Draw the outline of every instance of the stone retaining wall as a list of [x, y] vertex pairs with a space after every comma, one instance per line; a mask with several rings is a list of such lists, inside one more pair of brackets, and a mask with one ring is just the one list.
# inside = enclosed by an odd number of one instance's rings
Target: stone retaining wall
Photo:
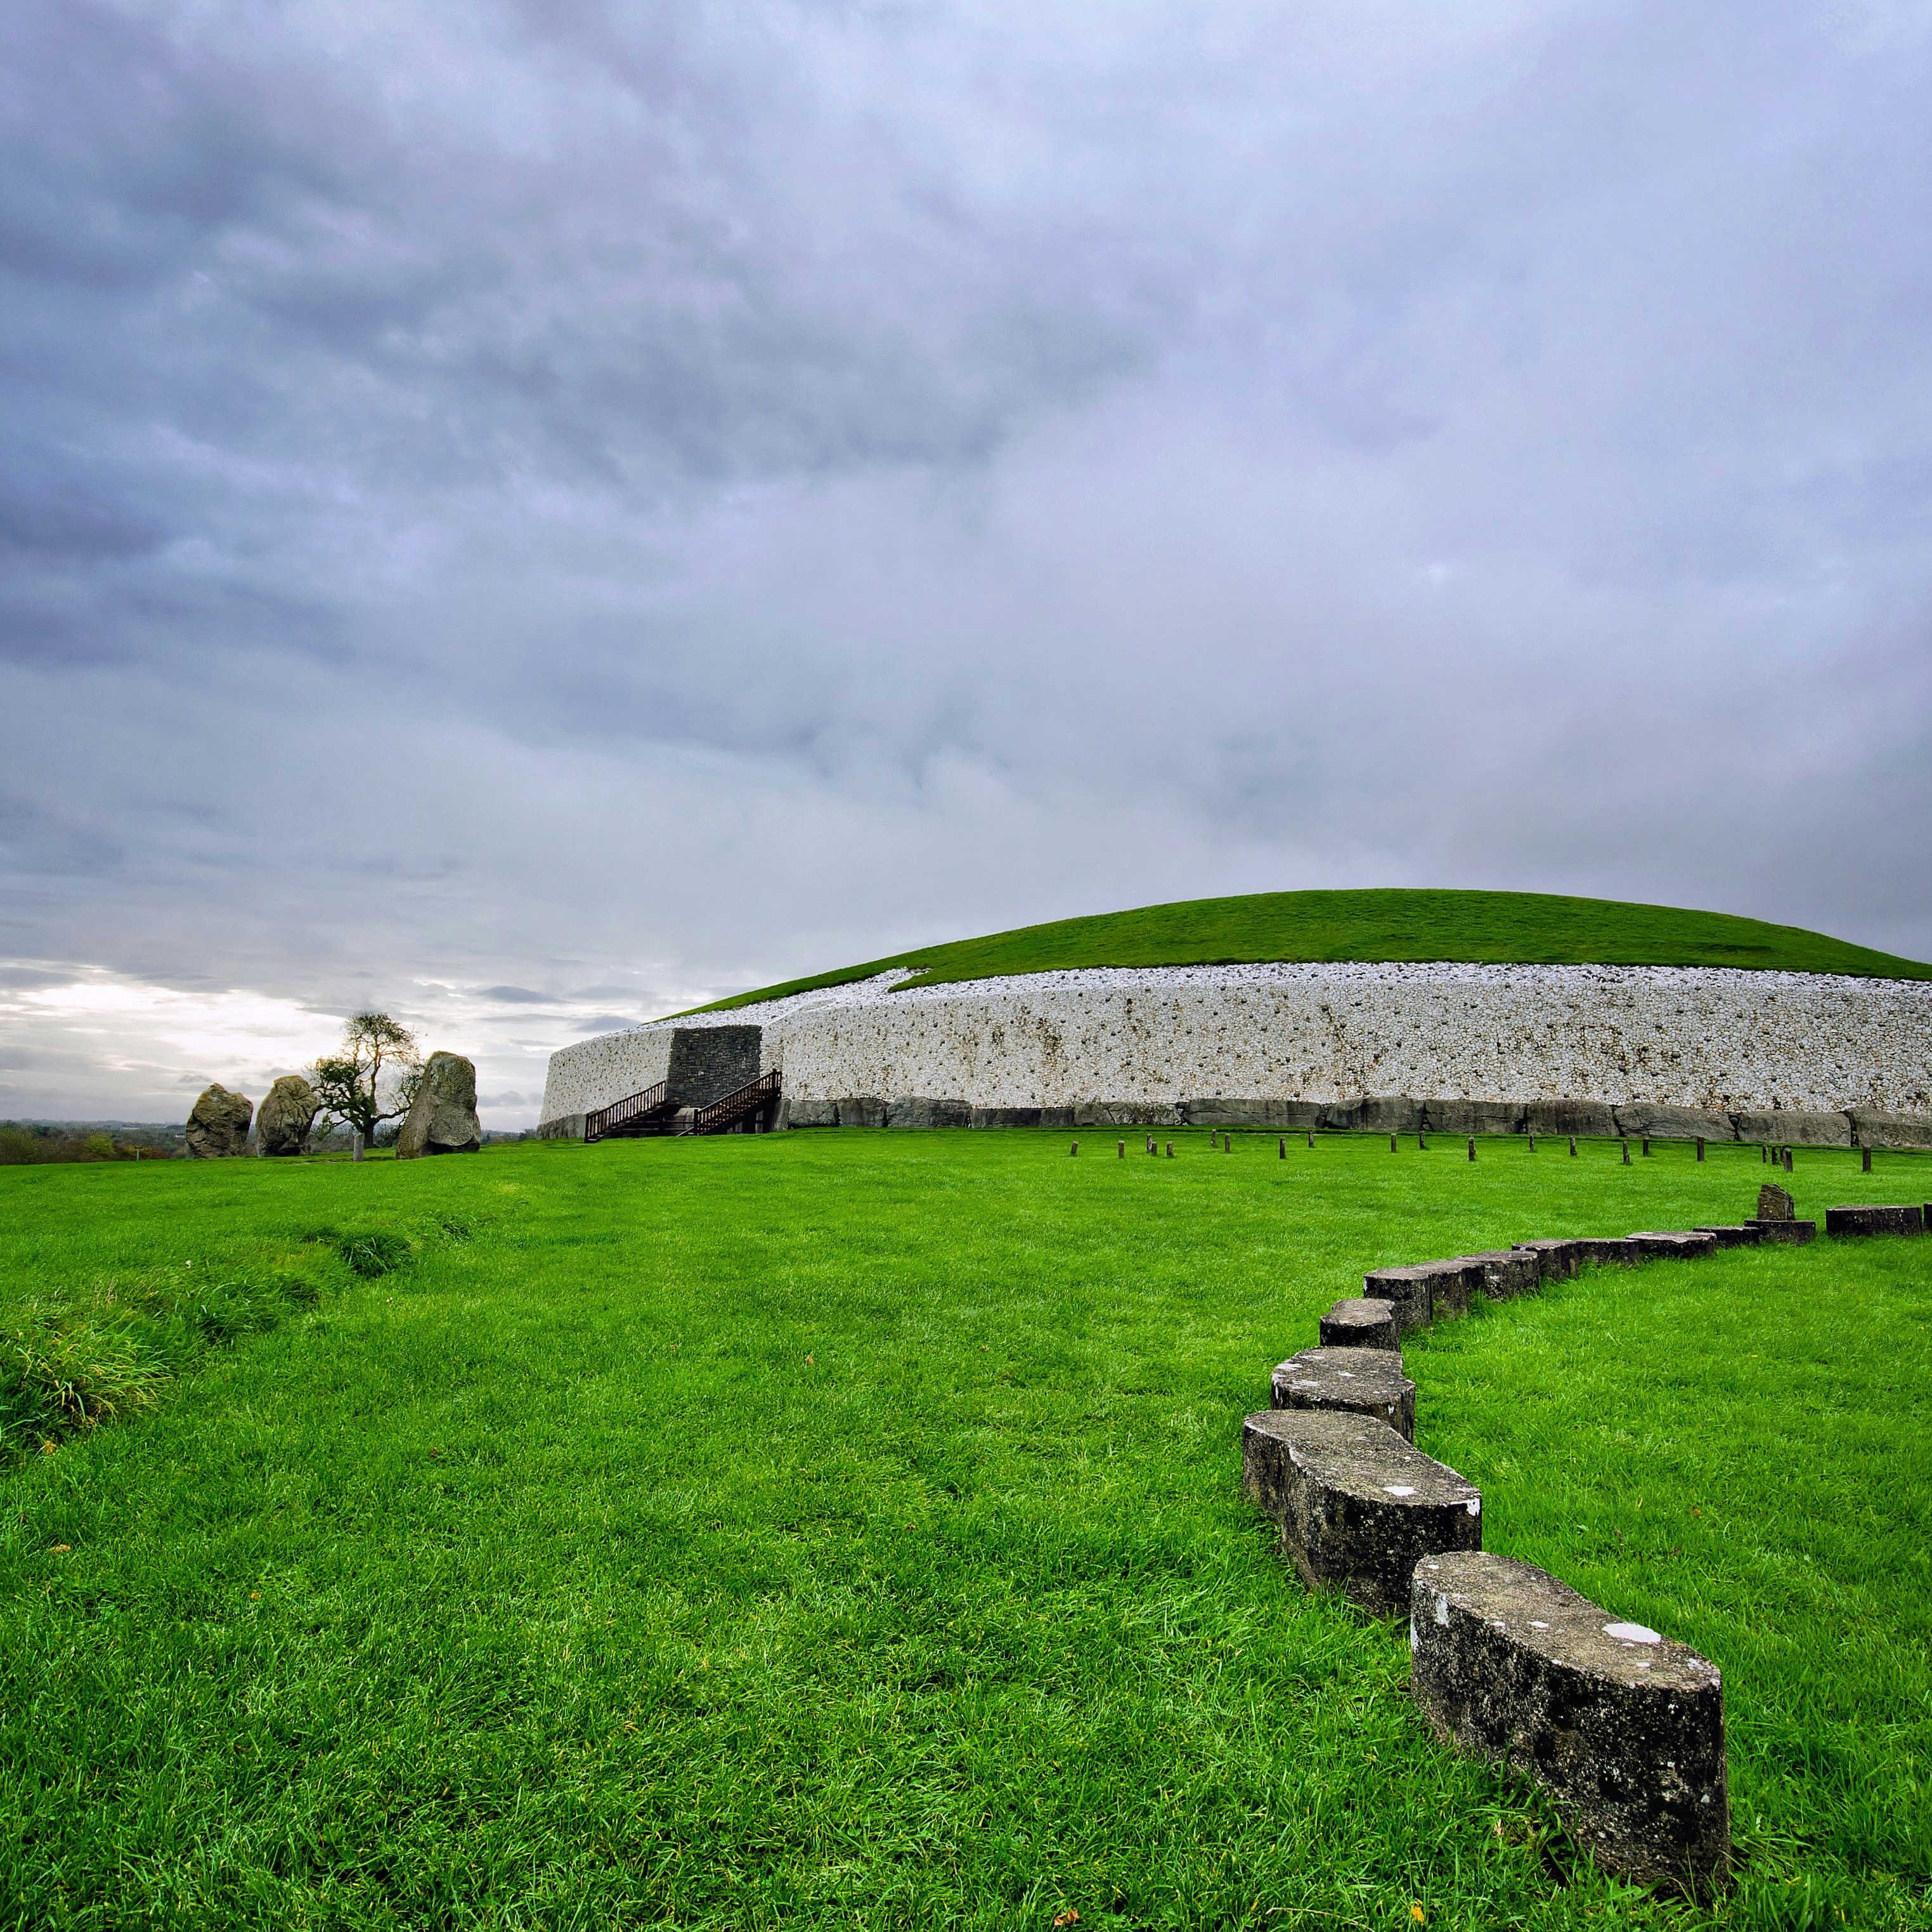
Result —
[[1932, 1144], [1932, 984], [1720, 969], [1351, 964], [1097, 970], [1023, 976], [928, 988], [893, 990], [903, 974], [716, 1014], [701, 1014], [577, 1043], [551, 1058], [544, 1120], [606, 1105], [664, 1077], [672, 1031], [716, 1025], [760, 1025], [760, 1072], [780, 1069], [794, 1123], [848, 1102], [969, 1109], [983, 1119], [1037, 1108], [1106, 1111], [1093, 1124], [1178, 1124], [1457, 1132], [1630, 1133], [1850, 1144], [1850, 1109], [1877, 1145]]

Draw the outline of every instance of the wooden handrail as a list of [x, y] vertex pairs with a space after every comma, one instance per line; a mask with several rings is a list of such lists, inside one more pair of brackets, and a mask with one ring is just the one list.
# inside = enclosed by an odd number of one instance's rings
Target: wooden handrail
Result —
[[622, 1123], [664, 1105], [668, 1082], [661, 1081], [652, 1087], [613, 1102], [605, 1107], [586, 1114], [584, 1136], [586, 1143], [595, 1142]]
[[695, 1135], [715, 1131], [767, 1106], [780, 1096], [782, 1076], [776, 1069], [695, 1111], [682, 1132]]

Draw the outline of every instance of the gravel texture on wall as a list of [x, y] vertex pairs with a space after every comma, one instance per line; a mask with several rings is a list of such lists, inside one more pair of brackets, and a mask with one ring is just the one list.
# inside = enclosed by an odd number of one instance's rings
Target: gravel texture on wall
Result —
[[762, 1070], [782, 1068], [788, 1101], [936, 1096], [986, 1107], [1062, 1106], [1102, 1100], [1156, 1103], [1208, 1095], [1340, 1101], [1388, 1094], [1522, 1101], [1552, 1099], [1712, 1108], [1932, 1110], [1932, 983], [1710, 968], [1336, 963], [1079, 970], [1034, 974], [895, 992], [905, 972], [727, 1012], [690, 1016], [576, 1043], [551, 1057], [543, 1114], [546, 1120], [605, 1105], [662, 1078], [670, 1027], [757, 1023], [764, 1028]]

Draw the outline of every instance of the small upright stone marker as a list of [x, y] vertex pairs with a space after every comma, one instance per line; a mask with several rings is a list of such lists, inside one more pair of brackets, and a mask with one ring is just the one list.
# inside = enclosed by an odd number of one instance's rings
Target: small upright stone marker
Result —
[[1280, 1138], [1278, 1144], [1278, 1158], [1286, 1160], [1286, 1138], [1283, 1136]]
[[1701, 1135], [1696, 1138], [1695, 1144], [1696, 1152], [1695, 1157], [1697, 1162], [1704, 1162], [1706, 1158], [1706, 1149], [1707, 1142]]
[[1375, 1418], [1388, 1424], [1406, 1440], [1413, 1441], [1415, 1384], [1403, 1374], [1400, 1354], [1380, 1348], [1320, 1347], [1301, 1352], [1274, 1369], [1271, 1378], [1271, 1406], [1276, 1408], [1342, 1410]]
[[1472, 1163], [1477, 1160], [1476, 1142], [1474, 1136], [1468, 1136], [1467, 1146], [1467, 1157], [1469, 1162]]
[[1571, 1136], [1568, 1140], [1568, 1153], [1570, 1157], [1576, 1157], [1578, 1151], [1576, 1136]]
[[1412, 1580], [1412, 1690], [1426, 1718], [1446, 1741], [1522, 1770], [1550, 1792], [1572, 1833], [1600, 1868], [1644, 1885], [1706, 1896], [1729, 1862], [1730, 1832], [1721, 1673], [1693, 1650], [1642, 1625], [1616, 1619], [1547, 1572], [1515, 1558], [1472, 1550], [1420, 1558]]
[[1364, 1296], [1339, 1300], [1320, 1319], [1318, 1339], [1322, 1348], [1370, 1348], [1394, 1351], [1400, 1355], [1400, 1334], [1393, 1303]]
[[1760, 1187], [1756, 1220], [1760, 1222], [1790, 1222], [1795, 1218], [1795, 1201], [1792, 1195], [1780, 1186], [1769, 1183]]
[[1077, 1156], [1078, 1151], [1078, 1142], [1076, 1139], [1071, 1144], [1070, 1150], [1070, 1157]]
[[1626, 1166], [1631, 1165], [1629, 1141], [1628, 1137], [1619, 1137], [1622, 1150], [1622, 1164]]
[[1246, 1417], [1243, 1432], [1244, 1488], [1280, 1528], [1282, 1547], [1311, 1590], [1335, 1589], [1377, 1616], [1399, 1614], [1409, 1605], [1412, 1576], [1419, 1558], [1442, 1552], [1480, 1550], [1480, 1492], [1453, 1470], [1416, 1450], [1382, 1420], [1347, 1412], [1274, 1409]]
[[1862, 1148], [1862, 1172], [1868, 1174], [1872, 1172], [1871, 1149], [1868, 1146]]
[[1390, 1138], [1390, 1150], [1393, 1155], [1399, 1151], [1397, 1135], [1391, 1133]]

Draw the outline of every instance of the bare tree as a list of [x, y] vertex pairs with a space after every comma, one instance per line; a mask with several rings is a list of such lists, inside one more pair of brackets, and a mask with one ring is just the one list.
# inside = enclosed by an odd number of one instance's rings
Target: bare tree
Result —
[[335, 1117], [361, 1134], [364, 1144], [372, 1144], [378, 1124], [406, 1114], [422, 1078], [421, 1054], [412, 1032], [385, 1012], [366, 1010], [352, 1016], [345, 1024], [341, 1044], [335, 1054], [319, 1058], [309, 1074], [325, 1113]]

